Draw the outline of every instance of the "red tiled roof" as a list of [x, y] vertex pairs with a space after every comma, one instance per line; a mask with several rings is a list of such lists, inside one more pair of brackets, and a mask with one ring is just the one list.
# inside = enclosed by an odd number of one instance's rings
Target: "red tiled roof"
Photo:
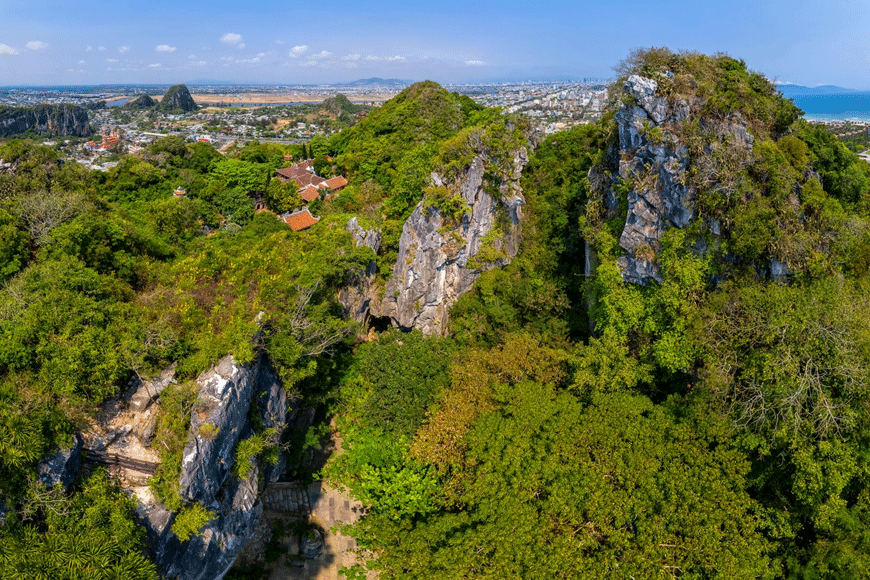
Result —
[[311, 161], [304, 161], [294, 165], [276, 170], [276, 173], [287, 180], [295, 180], [306, 175], [310, 175], [312, 173], [308, 169], [312, 163]]
[[320, 197], [320, 192], [319, 188], [313, 185], [308, 185], [299, 193], [300, 197], [307, 202], [313, 201]]
[[283, 220], [295, 231], [298, 231], [306, 229], [319, 221], [319, 219], [312, 216], [307, 208], [302, 210], [288, 216]]
[[337, 176], [332, 178], [325, 181], [325, 184], [329, 189], [334, 190], [344, 187], [348, 184], [347, 180], [342, 176]]
[[279, 176], [284, 178], [288, 180], [295, 180], [304, 175], [308, 173], [306, 169], [299, 169], [295, 167], [289, 167], [287, 168], [277, 169], [276, 172]]
[[303, 188], [310, 185], [318, 186], [326, 181], [321, 177], [311, 173], [306, 173], [305, 175], [301, 175], [294, 179], [298, 187]]

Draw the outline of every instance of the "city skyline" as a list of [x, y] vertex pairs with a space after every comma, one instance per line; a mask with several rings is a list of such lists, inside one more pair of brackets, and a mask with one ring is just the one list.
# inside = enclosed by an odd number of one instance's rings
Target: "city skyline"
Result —
[[0, 85], [31, 86], [55, 84], [135, 84], [216, 81], [238, 83], [322, 84], [374, 77], [453, 83], [612, 77], [612, 67], [637, 47], [659, 46], [705, 53], [724, 52], [746, 61], [749, 67], [775, 80], [811, 86], [831, 84], [860, 89], [870, 88], [866, 73], [870, 52], [870, 41], [863, 32], [870, 27], [870, 11], [857, 0], [837, 0], [832, 2], [772, 0], [766, 3], [720, 3], [673, 0], [653, 5], [632, 0], [609, 6], [588, 2], [431, 2], [413, 9], [393, 0], [376, 4], [340, 1], [331, 4], [291, 6], [273, 1], [171, 3], [163, 0], [110, 3], [102, 0], [74, 6], [55, 0], [22, 3], [0, 0], [4, 21], [0, 23]]

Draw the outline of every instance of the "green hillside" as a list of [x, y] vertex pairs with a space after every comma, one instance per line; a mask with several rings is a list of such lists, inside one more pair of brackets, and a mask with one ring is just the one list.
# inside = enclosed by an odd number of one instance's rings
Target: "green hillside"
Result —
[[[182, 457], [195, 404], [192, 380], [228, 353], [240, 364], [268, 354], [295, 408], [311, 408], [315, 424], [271, 448], [259, 432], [244, 450], [245, 464], [284, 452], [293, 478], [320, 478], [347, 491], [367, 508], [359, 521], [345, 530], [355, 538], [361, 562], [349, 577], [374, 569], [382, 580], [450, 578], [856, 579], [870, 577], [870, 406], [870, 168], [833, 135], [801, 119], [801, 113], [770, 81], [735, 58], [651, 49], [634, 52], [620, 65], [603, 120], [533, 141], [529, 122], [478, 105], [429, 81], [416, 83], [335, 137], [306, 144], [323, 167], [350, 180], [335, 199], [309, 205], [321, 221], [297, 233], [268, 212], [255, 213], [255, 199], [277, 213], [301, 206], [297, 192], [272, 177], [287, 155], [301, 156], [303, 146], [251, 143], [222, 155], [206, 144], [165, 137], [105, 173], [58, 161], [57, 152], [25, 140], [0, 143], [0, 489], [0, 578], [158, 578], [128, 497], [102, 469], [83, 468], [68, 492], [45, 488], [36, 477], [36, 462], [69, 442], [134, 375], [151, 376], [177, 361], [177, 383], [160, 396], [155, 441], [162, 463], [149, 483], [154, 494], [176, 513], [206, 513], [210, 506], [184, 505], [178, 491]], [[487, 157], [484, 185], [493, 198], [521, 148], [530, 156], [522, 175], [521, 246], [511, 264], [484, 272], [452, 308], [444, 337], [359, 324], [347, 318], [337, 295], [372, 272], [376, 293], [396, 262], [400, 233], [418, 202], [459, 224], [465, 207], [432, 184], [432, 171], [452, 185], [463, 180], [477, 155]], [[332, 428], [340, 433], [343, 451], [320, 472], [308, 462]], [[384, 237], [378, 251], [355, 245], [345, 226], [351, 218]], [[337, 115], [356, 113], [339, 97], [322, 107]], [[431, 229], [451, 244], [449, 227]]]

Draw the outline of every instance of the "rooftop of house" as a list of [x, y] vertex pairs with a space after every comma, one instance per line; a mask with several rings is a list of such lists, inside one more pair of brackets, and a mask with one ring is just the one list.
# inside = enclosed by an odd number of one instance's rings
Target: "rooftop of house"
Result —
[[309, 228], [321, 219], [312, 216], [307, 207], [282, 217], [283, 221], [295, 231], [300, 231]]
[[299, 192], [299, 196], [305, 201], [310, 202], [320, 197], [320, 190], [317, 186], [313, 185], [308, 185], [303, 189]]
[[325, 184], [329, 189], [334, 190], [344, 187], [348, 184], [347, 180], [342, 176], [336, 176], [325, 181]]

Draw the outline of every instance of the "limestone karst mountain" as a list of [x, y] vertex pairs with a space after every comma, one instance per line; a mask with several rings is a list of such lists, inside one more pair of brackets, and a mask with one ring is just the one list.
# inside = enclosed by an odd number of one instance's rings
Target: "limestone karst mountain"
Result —
[[87, 110], [80, 105], [39, 105], [31, 107], [0, 107], [0, 136], [20, 135], [30, 132], [41, 134], [47, 133], [56, 136], [66, 135], [84, 137], [91, 134], [91, 130]]
[[163, 96], [158, 107], [161, 111], [168, 112], [179, 110], [185, 112], [189, 112], [198, 110], [198, 106], [192, 97], [186, 85], [182, 84], [170, 87]]

